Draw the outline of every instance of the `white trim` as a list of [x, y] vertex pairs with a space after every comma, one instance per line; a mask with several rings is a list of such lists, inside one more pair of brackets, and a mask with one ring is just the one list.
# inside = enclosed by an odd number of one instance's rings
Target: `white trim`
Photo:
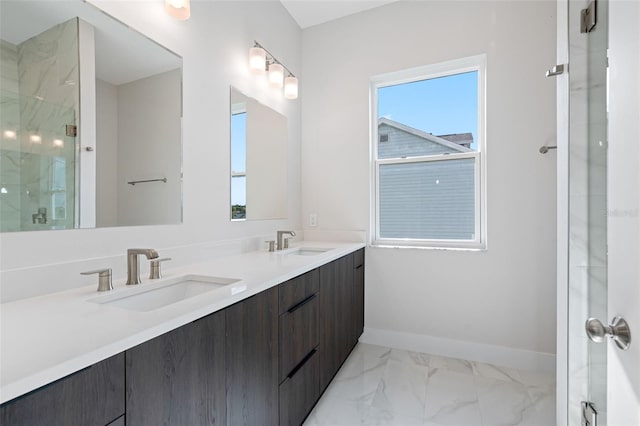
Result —
[[[370, 174], [370, 230], [368, 241], [373, 246], [381, 245], [394, 246], [445, 248], [487, 249], [487, 237], [486, 142], [486, 54], [478, 55], [400, 71], [373, 76], [370, 85]], [[477, 151], [463, 154], [445, 154], [397, 159], [378, 159], [377, 149], [378, 145], [378, 92], [379, 88], [459, 74], [477, 71], [478, 106]], [[386, 239], [380, 238], [378, 189], [379, 185], [379, 165], [384, 164], [423, 161], [449, 160], [468, 157], [476, 157], [475, 202], [475, 231], [473, 240], [458, 240]]]
[[556, 356], [551, 354], [487, 344], [457, 340], [439, 337], [365, 327], [364, 332], [358, 341], [365, 343], [418, 352], [493, 364], [494, 365], [524, 370], [547, 372], [555, 372]]
[[[568, 376], [569, 372], [568, 357], [568, 294], [569, 290], [568, 275], [569, 255], [568, 251], [569, 239], [569, 133], [569, 77], [568, 72], [555, 77], [556, 83], [557, 135], [556, 141], [557, 149], [557, 196], [557, 281], [556, 304], [557, 308], [556, 329], [556, 425], [569, 425], [568, 394]], [[567, 64], [569, 60], [568, 0], [559, 0], [557, 4], [557, 64]]]

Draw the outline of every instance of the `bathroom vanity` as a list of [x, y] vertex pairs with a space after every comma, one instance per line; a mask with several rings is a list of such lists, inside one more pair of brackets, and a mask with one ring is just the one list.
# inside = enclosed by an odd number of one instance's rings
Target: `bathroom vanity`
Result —
[[[31, 371], [19, 361], [18, 349], [3, 347], [3, 376], [10, 362], [23, 371], [22, 378], [11, 372], [14, 384], [3, 378], [0, 422], [4, 425], [125, 425], [173, 425], [299, 425], [307, 416], [357, 342], [364, 326], [364, 244], [343, 244], [314, 255], [256, 252], [222, 258], [205, 265], [193, 266], [189, 270], [202, 274], [227, 266], [226, 272], [242, 278], [243, 266], [254, 265], [234, 287], [237, 293], [220, 291], [147, 312], [131, 312], [121, 308], [93, 303], [80, 317], [63, 319], [69, 322], [84, 322], [86, 335], [66, 336], [66, 342], [89, 340], [100, 341], [90, 354], [74, 348], [51, 348], [52, 360], [45, 371]], [[73, 368], [70, 364], [76, 364], [75, 371], [29, 389], [29, 383], [35, 384], [33, 377], [51, 377]], [[131, 331], [114, 333], [109, 320], [119, 325], [131, 321]], [[104, 330], [91, 328], [100, 315], [106, 315]], [[45, 339], [46, 327], [41, 327], [41, 335], [23, 334], [24, 339]], [[136, 327], [133, 322], [146, 316], [150, 321], [147, 326]], [[42, 297], [78, 297], [78, 291]], [[86, 288], [83, 299], [72, 303], [88, 304]], [[9, 337], [2, 344], [18, 342]], [[84, 366], [93, 357], [100, 358]], [[18, 395], [5, 399], [11, 392]], [[48, 357], [44, 351], [38, 357]], [[58, 359], [64, 355], [70, 360]]]

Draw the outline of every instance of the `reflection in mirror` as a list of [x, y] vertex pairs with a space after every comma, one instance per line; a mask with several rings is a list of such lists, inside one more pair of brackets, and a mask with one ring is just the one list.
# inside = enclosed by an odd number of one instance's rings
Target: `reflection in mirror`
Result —
[[287, 160], [288, 124], [285, 116], [249, 97], [232, 87], [230, 99], [231, 145], [231, 220], [252, 220], [283, 219], [287, 217]]
[[[0, 60], [1, 64], [0, 95], [0, 227], [1, 232], [111, 226], [179, 223], [181, 219], [181, 58], [83, 1], [4, 1], [0, 2]], [[150, 181], [131, 185], [137, 181]]]

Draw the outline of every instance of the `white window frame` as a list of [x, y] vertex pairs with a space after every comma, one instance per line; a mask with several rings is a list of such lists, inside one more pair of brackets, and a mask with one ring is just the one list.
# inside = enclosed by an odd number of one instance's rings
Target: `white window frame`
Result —
[[[405, 247], [474, 250], [483, 250], [487, 249], [486, 188], [486, 159], [487, 155], [485, 126], [486, 108], [486, 54], [478, 55], [380, 75], [371, 78], [370, 91], [371, 112], [370, 123], [371, 204], [370, 213], [370, 242], [371, 246], [400, 248]], [[477, 71], [478, 106], [477, 151], [461, 153], [420, 156], [404, 158], [378, 159], [378, 89], [391, 86], [469, 72]], [[379, 171], [381, 165], [453, 160], [475, 157], [475, 227], [474, 238], [469, 240], [437, 239], [400, 239], [380, 237], [379, 187]]]

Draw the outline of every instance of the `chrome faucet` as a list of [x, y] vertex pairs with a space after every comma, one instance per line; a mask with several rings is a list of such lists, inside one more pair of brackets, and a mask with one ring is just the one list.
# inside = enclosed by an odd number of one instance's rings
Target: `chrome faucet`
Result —
[[285, 239], [283, 244], [283, 235], [289, 235], [293, 237], [296, 236], [295, 232], [293, 231], [277, 231], [277, 245], [276, 250], [282, 250], [286, 248], [288, 248], [288, 239]]
[[131, 285], [140, 284], [141, 282], [139, 270], [139, 259], [138, 255], [142, 254], [146, 256], [147, 259], [155, 259], [159, 257], [157, 251], [153, 249], [127, 249], [127, 280], [126, 285]]

